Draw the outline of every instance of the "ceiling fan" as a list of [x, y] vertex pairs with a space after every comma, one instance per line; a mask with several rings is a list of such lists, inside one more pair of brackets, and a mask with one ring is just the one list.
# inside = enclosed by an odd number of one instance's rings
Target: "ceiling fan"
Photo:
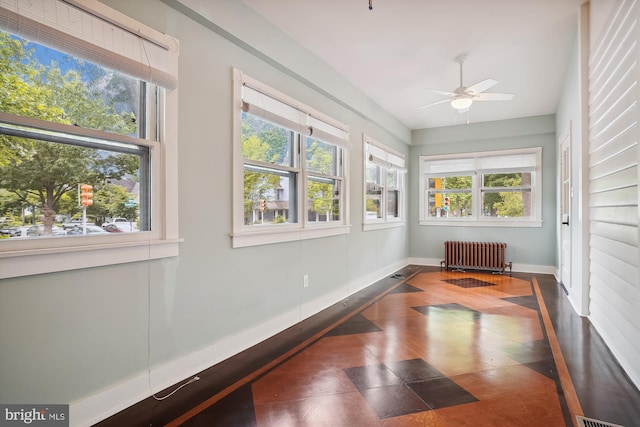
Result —
[[433, 89], [427, 89], [431, 92], [448, 96], [448, 98], [418, 107], [420, 109], [429, 107], [448, 102], [450, 102], [452, 107], [462, 113], [467, 112], [474, 101], [502, 101], [511, 100], [514, 95], [505, 93], [487, 93], [486, 91], [498, 83], [496, 80], [490, 79], [483, 80], [471, 86], [467, 87], [463, 86], [463, 64], [467, 56], [465, 53], [454, 58], [454, 61], [458, 63], [460, 68], [460, 86], [452, 92]]

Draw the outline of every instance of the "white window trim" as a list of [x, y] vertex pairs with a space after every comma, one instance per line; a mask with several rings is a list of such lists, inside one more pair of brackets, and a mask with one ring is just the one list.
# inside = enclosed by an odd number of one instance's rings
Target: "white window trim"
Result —
[[[542, 227], [542, 147], [482, 152], [436, 155], [431, 156], [427, 155], [419, 156], [419, 224], [429, 226], [491, 227]], [[428, 217], [425, 207], [426, 187], [425, 189], [426, 162], [441, 160], [459, 160], [472, 165], [483, 158], [524, 154], [536, 154], [536, 162], [534, 180], [532, 184], [532, 206], [533, 218], [515, 218], [503, 219], [491, 217], [484, 217], [479, 213], [480, 207], [481, 187], [477, 182], [476, 169], [466, 171], [473, 175], [472, 191], [473, 195], [473, 218], [453, 218], [441, 219]], [[519, 169], [515, 167], [499, 170], [505, 173]], [[455, 171], [455, 175], [466, 173], [461, 171]]]
[[[233, 228], [230, 234], [233, 248], [239, 248], [260, 245], [303, 240], [347, 234], [350, 232], [349, 216], [349, 188], [350, 184], [349, 175], [349, 130], [348, 126], [312, 108], [245, 74], [240, 70], [232, 68], [233, 90], [233, 177], [232, 181], [233, 193], [233, 206], [232, 210], [233, 220]], [[313, 120], [318, 124], [325, 123], [341, 131], [345, 136], [343, 148], [343, 178], [344, 186], [341, 219], [335, 222], [327, 223], [314, 223], [307, 220], [303, 197], [298, 198], [300, 217], [299, 223], [248, 227], [244, 226], [244, 168], [242, 152], [241, 116], [239, 113], [242, 107], [242, 88], [245, 84], [302, 111], [308, 112]], [[306, 184], [306, 171], [303, 167], [300, 188]], [[298, 188], [299, 196], [303, 189]]]
[[[362, 227], [363, 231], [367, 231], [398, 227], [403, 227], [406, 223], [405, 207], [406, 199], [406, 162], [404, 154], [397, 151], [377, 141], [363, 133], [363, 225]], [[376, 160], [373, 162], [388, 168], [394, 168], [403, 172], [402, 181], [402, 186], [398, 203], [399, 218], [389, 218], [386, 214], [386, 196], [384, 209], [385, 215], [381, 218], [370, 219], [366, 217], [366, 187], [367, 183], [366, 176], [366, 166], [370, 159], [369, 145], [375, 147], [380, 154], [377, 156], [373, 156]], [[386, 181], [386, 175], [384, 189], [387, 190]]]
[[[154, 148], [152, 155], [152, 167], [155, 173], [152, 179], [152, 231], [147, 232], [127, 233], [122, 236], [86, 236], [3, 241], [0, 245], [0, 279], [118, 264], [178, 256], [180, 239], [178, 229], [178, 172], [177, 168], [178, 144], [178, 89], [172, 87], [177, 80], [178, 41], [149, 27], [135, 21], [95, 0], [75, 0], [79, 16], [92, 15], [90, 22], [100, 26], [106, 25], [117, 26], [117, 30], [152, 40], [156, 45], [161, 40], [164, 50], [162, 78], [157, 78], [167, 86], [164, 91], [164, 102], [158, 100], [164, 114], [163, 126], [157, 139], [161, 143], [149, 142]], [[61, 32], [49, 24], [57, 22], [45, 13], [34, 13], [28, 8], [42, 4], [19, 0], [15, 10], [10, 10], [0, 3], [0, 14], [19, 15], [26, 13], [31, 21], [36, 23], [41, 30], [49, 29], [59, 36]], [[47, 38], [30, 39], [29, 34], [18, 33], [31, 41], [47, 45]], [[78, 47], [84, 44], [81, 36], [69, 34]], [[87, 39], [84, 47], [90, 50], [97, 44]], [[152, 57], [149, 64], [144, 64], [150, 69], [154, 67], [154, 61]], [[38, 17], [44, 21], [37, 23]], [[114, 58], [119, 54], [114, 51]]]

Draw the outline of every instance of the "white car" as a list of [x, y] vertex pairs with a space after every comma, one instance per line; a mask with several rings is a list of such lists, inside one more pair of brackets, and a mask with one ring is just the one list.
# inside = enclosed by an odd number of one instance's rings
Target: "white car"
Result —
[[[86, 233], [87, 235], [92, 234], [90, 235], [99, 234], [108, 234], [108, 232], [104, 230], [100, 227], [93, 225], [87, 225], [86, 228]], [[68, 236], [79, 235], [83, 235], [85, 234], [82, 226], [78, 227], [74, 227], [66, 231]]]

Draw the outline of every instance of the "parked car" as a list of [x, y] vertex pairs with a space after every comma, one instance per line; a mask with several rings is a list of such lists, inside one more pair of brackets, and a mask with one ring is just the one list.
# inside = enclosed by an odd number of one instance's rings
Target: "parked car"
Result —
[[114, 227], [119, 229], [122, 232], [131, 232], [138, 231], [137, 226], [135, 221], [130, 221], [125, 218], [113, 218], [112, 220], [103, 224], [102, 227], [104, 229], [110, 228], [113, 230]]
[[[108, 234], [107, 231], [103, 230], [101, 227], [93, 225], [87, 225], [86, 228], [86, 233], [87, 235], [92, 234], [90, 235], [101, 234]], [[78, 226], [80, 227], [74, 227], [67, 230], [67, 235], [69, 236], [80, 235], [84, 235], [83, 226]]]
[[[44, 225], [34, 225], [27, 228], [26, 233], [27, 237], [40, 237], [45, 235], [44, 230]], [[56, 226], [52, 226], [51, 235], [54, 236], [62, 236], [66, 235], [66, 231]]]
[[20, 237], [22, 233], [20, 228], [19, 227], [11, 226], [2, 226], [0, 229], [0, 238]]
[[116, 224], [112, 223], [106, 223], [108, 224], [103, 224], [102, 228], [107, 232], [112, 232], [110, 233], [119, 232], [123, 232]]
[[[82, 227], [83, 223], [83, 219], [81, 218], [72, 218], [62, 223], [62, 228], [65, 230], [76, 227]], [[96, 225], [92, 222], [87, 222], [87, 225]]]

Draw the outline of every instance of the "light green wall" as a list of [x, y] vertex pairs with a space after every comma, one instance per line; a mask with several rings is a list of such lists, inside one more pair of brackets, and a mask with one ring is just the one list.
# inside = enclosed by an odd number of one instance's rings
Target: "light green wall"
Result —
[[[502, 241], [507, 243], [507, 259], [515, 264], [551, 267], [556, 266], [556, 169], [555, 126], [554, 115], [491, 122], [417, 130], [413, 134], [409, 168], [410, 180], [409, 192], [412, 196], [409, 205], [409, 252], [413, 258], [444, 259], [444, 241], [451, 240], [480, 241]], [[419, 164], [417, 159], [421, 155], [429, 155], [510, 149], [542, 146], [542, 214], [543, 226], [534, 228], [522, 227], [468, 227], [424, 226], [418, 225]]]
[[[162, 1], [109, 0], [103, 2], [154, 28], [179, 39], [179, 221], [181, 238], [180, 256], [175, 258], [4, 280], [0, 284], [0, 403], [71, 403], [141, 375], [146, 372], [270, 322], [283, 313], [296, 313], [300, 321], [316, 303], [329, 295], [348, 296], [372, 273], [408, 259], [407, 227], [362, 232], [363, 201], [362, 132], [408, 155], [410, 131], [333, 71], [248, 10], [241, 1], [202, 1], [220, 26], [237, 32], [233, 37], [214, 25], [195, 21]], [[236, 67], [249, 75], [349, 125], [352, 147], [350, 154], [350, 234], [341, 236], [237, 249], [231, 248], [232, 67]], [[309, 274], [310, 287], [302, 288], [304, 273]], [[243, 45], [234, 37], [256, 45]]]

